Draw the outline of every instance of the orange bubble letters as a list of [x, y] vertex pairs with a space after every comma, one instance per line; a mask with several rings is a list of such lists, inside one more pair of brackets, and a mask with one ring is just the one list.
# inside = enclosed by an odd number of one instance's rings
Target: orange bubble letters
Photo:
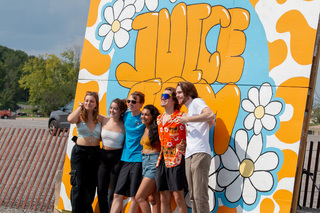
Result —
[[[249, 26], [249, 13], [246, 9], [237, 8], [229, 10], [222, 6], [211, 6], [207, 4], [201, 4], [187, 5], [183, 2], [174, 7], [170, 16], [168, 9], [164, 8], [157, 13], [145, 13], [136, 17], [132, 24], [133, 29], [138, 31], [136, 42], [135, 55], [135, 65], [133, 66], [125, 62], [120, 64], [117, 68], [116, 75], [118, 80], [121, 85], [128, 88], [132, 87], [135, 83], [155, 78], [160, 79], [163, 83], [174, 77], [181, 77], [188, 81], [195, 83], [200, 82], [202, 79], [211, 84], [217, 81], [221, 83], [236, 83], [240, 78], [243, 70], [244, 60], [241, 56], [245, 48], [246, 43], [244, 31]], [[206, 46], [206, 40], [209, 39], [208, 33], [215, 25], [220, 27], [219, 38], [217, 42], [217, 49], [214, 53], [210, 53]]]

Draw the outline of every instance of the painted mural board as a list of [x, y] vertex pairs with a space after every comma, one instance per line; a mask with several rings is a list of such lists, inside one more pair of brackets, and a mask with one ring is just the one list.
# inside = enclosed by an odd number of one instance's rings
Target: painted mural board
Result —
[[[292, 203], [293, 189], [308, 89], [320, 8], [320, 0], [156, 0], [91, 0], [75, 100], [75, 106], [82, 101], [86, 91], [98, 91], [100, 99], [100, 113], [105, 115], [112, 100], [116, 98], [126, 98], [132, 91], [142, 91], [146, 96], [145, 104], [153, 104], [160, 109], [160, 96], [167, 86], [175, 87], [178, 81], [189, 81], [195, 84], [199, 94], [216, 114], [216, 127], [211, 129], [210, 134], [212, 153], [208, 190], [211, 212], [289, 212]], [[69, 140], [63, 174], [58, 209], [70, 210], [70, 158], [73, 142]], [[70, 138], [77, 134], [75, 125], [71, 125]], [[127, 212], [130, 200], [126, 198], [123, 212]], [[186, 193], [186, 201], [190, 211], [190, 202]]]

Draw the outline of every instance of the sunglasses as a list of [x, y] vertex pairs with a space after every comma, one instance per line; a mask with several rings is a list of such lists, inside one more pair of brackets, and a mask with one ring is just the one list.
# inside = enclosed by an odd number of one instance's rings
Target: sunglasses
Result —
[[127, 100], [127, 101], [128, 104], [133, 103], [131, 104], [136, 104], [138, 102], [135, 100]]
[[173, 94], [169, 94], [163, 93], [161, 96], [161, 100], [163, 98], [165, 100], [169, 99], [172, 95]]

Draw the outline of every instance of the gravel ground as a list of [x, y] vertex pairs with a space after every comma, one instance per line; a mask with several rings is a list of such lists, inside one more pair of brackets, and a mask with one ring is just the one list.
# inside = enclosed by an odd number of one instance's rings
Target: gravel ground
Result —
[[4, 127], [17, 128], [42, 128], [47, 129], [48, 127], [48, 122], [49, 118], [29, 118], [25, 117], [27, 118], [6, 119], [0, 119], [0, 128]]
[[315, 209], [307, 208], [304, 207], [300, 209], [298, 207], [297, 212], [298, 213], [311, 213], [320, 212], [320, 210], [319, 209]]
[[41, 213], [39, 212], [28, 210], [22, 209], [8, 208], [1, 206], [0, 207], [0, 212], [3, 213]]

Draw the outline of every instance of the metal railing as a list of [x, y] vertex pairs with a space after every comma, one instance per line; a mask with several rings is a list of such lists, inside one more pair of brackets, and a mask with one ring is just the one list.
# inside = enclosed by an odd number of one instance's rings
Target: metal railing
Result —
[[318, 209], [320, 206], [320, 188], [319, 190], [320, 182], [320, 178], [318, 174], [320, 170], [319, 168], [320, 146], [320, 141], [316, 142], [311, 141], [308, 145], [305, 156], [304, 167], [303, 171], [302, 176], [300, 191], [300, 201], [298, 204], [299, 207], [305, 207], [309, 208]]

